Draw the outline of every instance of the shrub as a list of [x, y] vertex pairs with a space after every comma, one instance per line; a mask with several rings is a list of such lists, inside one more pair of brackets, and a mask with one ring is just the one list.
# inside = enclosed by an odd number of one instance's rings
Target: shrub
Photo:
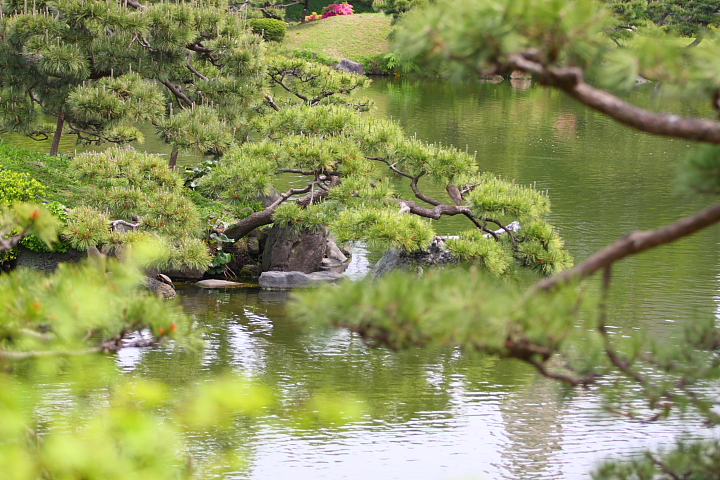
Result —
[[110, 221], [105, 213], [88, 206], [82, 206], [72, 210], [67, 217], [67, 224], [61, 233], [62, 237], [74, 248], [78, 250], [86, 250], [89, 248], [106, 243], [110, 240]]
[[[36, 252], [67, 252], [70, 247], [69, 243], [61, 239], [54, 243], [50, 247], [42, 240], [34, 235], [30, 235], [22, 240], [21, 243], [24, 247]], [[68, 215], [66, 209], [68, 207], [58, 202], [54, 201], [45, 205], [44, 205], [51, 213], [56, 218], [60, 220], [63, 225], [65, 224]]]
[[257, 19], [249, 19], [249, 25], [253, 33], [260, 35], [267, 41], [282, 41], [286, 34], [287, 26], [285, 22], [279, 20], [266, 18], [261, 18]]
[[0, 206], [4, 205], [8, 206], [17, 201], [36, 201], [45, 195], [45, 187], [39, 182], [26, 173], [21, 173], [4, 170], [0, 167]]
[[346, 3], [340, 4], [328, 4], [323, 10], [322, 19], [334, 16], [345, 15], [353, 15], [353, 6]]
[[305, 17], [306, 22], [314, 21], [334, 16], [345, 15], [351, 15], [354, 13], [352, 5], [345, 3], [340, 4], [330, 4], [324, 7], [321, 15], [314, 12], [310, 15]]

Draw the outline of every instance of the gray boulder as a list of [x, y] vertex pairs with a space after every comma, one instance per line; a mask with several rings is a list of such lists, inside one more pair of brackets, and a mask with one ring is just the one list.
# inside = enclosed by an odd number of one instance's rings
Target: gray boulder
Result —
[[309, 273], [319, 270], [323, 258], [325, 254], [328, 234], [325, 229], [315, 232], [308, 229], [302, 229], [274, 226], [271, 230], [265, 244], [263, 255], [262, 271], [298, 272]]
[[334, 67], [337, 69], [343, 71], [347, 73], [353, 73], [361, 75], [365, 75], [365, 71], [364, 66], [360, 63], [356, 62], [346, 59], [342, 59], [339, 64]]
[[171, 298], [176, 296], [176, 291], [172, 286], [168, 284], [151, 277], [146, 277], [144, 283], [147, 289], [155, 293], [159, 296], [165, 298]]
[[340, 264], [345, 262], [349, 259], [332, 239], [328, 239], [326, 243], [325, 257], [330, 260], [331, 260]]
[[25, 267], [46, 272], [51, 272], [55, 271], [60, 263], [71, 262], [77, 262], [87, 257], [88, 253], [84, 251], [79, 251], [71, 249], [67, 252], [36, 252], [19, 245], [18, 250], [18, 255], [16, 263], [16, 267]]
[[[421, 273], [424, 267], [436, 266], [440, 266], [457, 263], [459, 261], [450, 251], [445, 244], [446, 240], [459, 237], [445, 236], [437, 236], [433, 240], [428, 249], [417, 252], [407, 252], [397, 249], [389, 249], [376, 264], [373, 273], [374, 277], [379, 277], [397, 268], [414, 271]], [[506, 226], [507, 231], [516, 232], [521, 229], [520, 222], [514, 221]], [[507, 234], [505, 229], [494, 230], [495, 235], [501, 236]], [[484, 236], [489, 237], [490, 233]]]
[[394, 248], [388, 249], [375, 266], [373, 273], [375, 277], [380, 277], [393, 270], [398, 269], [421, 272], [424, 267], [445, 265], [457, 263], [458, 259], [449, 251], [440, 237], [436, 237], [428, 248], [429, 249], [416, 252], [407, 252]]
[[259, 280], [260, 287], [266, 289], [276, 289], [287, 290], [295, 288], [306, 288], [316, 286], [322, 283], [336, 283], [345, 277], [344, 275], [330, 272], [316, 272], [308, 274], [302, 272], [292, 271], [287, 272], [267, 271], [261, 274]]

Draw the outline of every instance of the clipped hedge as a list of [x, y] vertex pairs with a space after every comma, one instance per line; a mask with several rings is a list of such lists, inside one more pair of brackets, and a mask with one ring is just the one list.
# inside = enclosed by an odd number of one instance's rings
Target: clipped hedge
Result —
[[284, 38], [287, 30], [287, 26], [285, 22], [279, 20], [267, 18], [255, 18], [249, 20], [249, 25], [253, 33], [262, 36], [265, 41], [282, 41]]

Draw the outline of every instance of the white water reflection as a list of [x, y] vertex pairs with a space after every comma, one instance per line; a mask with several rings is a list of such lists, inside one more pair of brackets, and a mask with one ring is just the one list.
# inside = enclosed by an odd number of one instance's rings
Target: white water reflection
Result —
[[[405, 366], [412, 358], [401, 359], [393, 352], [368, 350], [350, 332], [339, 330], [326, 335], [313, 335], [285, 351], [288, 357], [307, 363], [307, 359], [335, 358], [342, 363], [353, 365], [358, 375], [366, 375], [374, 360], [397, 369], [397, 376], [390, 379], [388, 390], [401, 390], [405, 384], [426, 384], [421, 395], [440, 398], [439, 409], [417, 410], [407, 419], [400, 412], [378, 418], [369, 413], [362, 421], [348, 426], [298, 432], [281, 421], [260, 421], [254, 434], [249, 473], [232, 478], [266, 479], [270, 478], [376, 480], [408, 479], [449, 480], [464, 479], [519, 480], [553, 479], [564, 480], [586, 479], [598, 460], [673, 444], [679, 434], [695, 438], [716, 433], [701, 427], [699, 420], [687, 419], [644, 424], [604, 413], [597, 397], [591, 390], [575, 390], [570, 398], [561, 398], [557, 384], [538, 376], [529, 369], [513, 373], [513, 382], [471, 380], [467, 375], [448, 368], [454, 361], [463, 361], [463, 356], [457, 349], [448, 355], [451, 363], [430, 363], [408, 370]], [[230, 354], [232, 365], [242, 373], [261, 378], [274, 368], [278, 392], [284, 398], [294, 398], [317, 380], [303, 372], [320, 370], [322, 364], [271, 366], [281, 321], [273, 322], [254, 308], [244, 308], [242, 314], [231, 314], [226, 335], [229, 352], [224, 350], [222, 339], [212, 335], [207, 338], [213, 347], [207, 351], [206, 364], [217, 362], [219, 356]], [[400, 402], [393, 408], [400, 409], [404, 402], [414, 400], [399, 393], [393, 398], [377, 397], [369, 388], [365, 402]], [[501, 370], [513, 365], [508, 362], [490, 362], [486, 371]]]

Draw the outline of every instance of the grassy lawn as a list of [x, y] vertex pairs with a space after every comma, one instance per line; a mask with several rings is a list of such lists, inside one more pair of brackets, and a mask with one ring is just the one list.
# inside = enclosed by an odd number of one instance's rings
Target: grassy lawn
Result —
[[355, 15], [336, 16], [291, 27], [288, 31], [283, 43], [290, 51], [297, 50], [306, 50], [339, 60], [345, 58], [359, 62], [365, 59], [387, 52], [389, 48], [388, 36], [391, 30], [391, 17], [383, 14], [353, 14]]
[[0, 168], [10, 171], [27, 173], [41, 183], [47, 187], [47, 194], [48, 200], [58, 201], [68, 206], [75, 206], [81, 204], [86, 194], [86, 187], [81, 185], [69, 172], [69, 157], [54, 157], [24, 149], [16, 148], [8, 145], [0, 144]]

